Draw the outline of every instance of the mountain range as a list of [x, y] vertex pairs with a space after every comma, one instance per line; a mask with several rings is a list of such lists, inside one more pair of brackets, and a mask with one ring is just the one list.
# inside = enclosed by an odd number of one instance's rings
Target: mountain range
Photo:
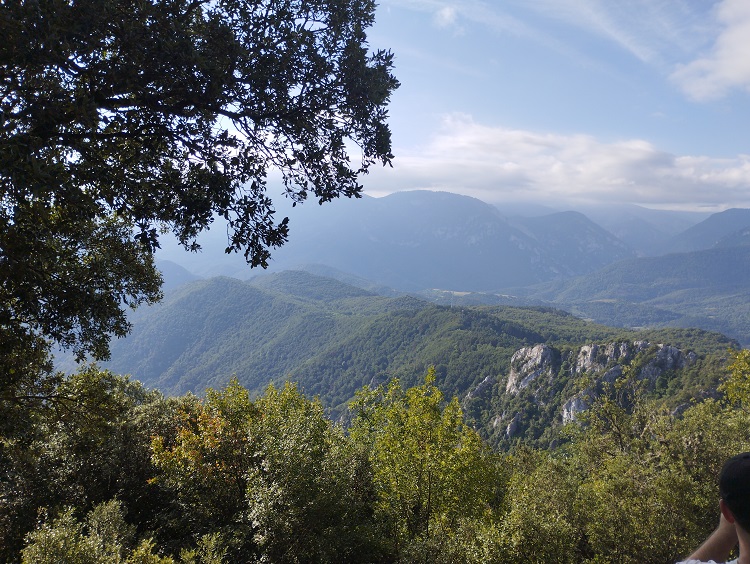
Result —
[[[129, 317], [134, 329], [127, 338], [114, 341], [109, 369], [132, 376], [169, 394], [200, 393], [207, 387], [222, 387], [233, 374], [253, 393], [260, 393], [269, 382], [296, 381], [306, 393], [319, 396], [333, 418], [346, 418], [346, 406], [360, 386], [380, 384], [396, 376], [407, 385], [417, 384], [431, 365], [436, 367], [437, 382], [446, 394], [459, 396], [470, 422], [495, 444], [506, 445], [513, 439], [553, 441], [547, 430], [572, 417], [602, 385], [591, 385], [582, 392], [578, 370], [584, 351], [629, 349], [639, 352], [627, 358], [626, 366], [653, 367], [665, 350], [679, 367], [647, 372], [651, 393], [664, 394], [672, 405], [713, 392], [725, 369], [726, 349], [750, 343], [750, 210], [731, 210], [709, 216], [626, 207], [617, 221], [616, 208], [575, 211], [508, 213], [478, 200], [446, 193], [410, 192], [356, 201], [337, 201], [293, 216], [289, 244], [275, 252], [268, 272], [249, 270], [238, 255], [223, 255], [224, 235], [214, 231], [201, 241], [204, 253], [186, 254], [167, 241], [157, 258], [165, 280], [165, 299], [155, 306], [139, 308]], [[513, 359], [531, 357], [543, 350], [537, 366], [548, 375], [527, 387], [508, 383], [532, 381], [532, 374], [520, 373]], [[605, 381], [619, 365], [599, 354], [585, 366], [598, 366]], [[72, 362], [63, 355], [58, 360], [59, 367], [72, 370]], [[619, 237], [604, 226], [619, 226]], [[639, 238], [626, 225], [638, 226]]]
[[[299, 268], [385, 295], [408, 293], [445, 305], [497, 304], [554, 306], [603, 324], [627, 327], [692, 326], [723, 332], [745, 344], [750, 344], [750, 210], [733, 209], [710, 215], [695, 213], [653, 210], [632, 206], [587, 208], [585, 213], [526, 206], [522, 217], [517, 207], [504, 210], [469, 197], [443, 192], [416, 191], [395, 193], [386, 197], [335, 201], [319, 207], [310, 204], [291, 209], [291, 238], [285, 246], [274, 251], [270, 272]], [[204, 253], [189, 255], [168, 241], [158, 256], [174, 274], [164, 273], [169, 286], [194, 276], [207, 277], [221, 274], [247, 280], [256, 274], [236, 255], [224, 255], [225, 235], [215, 230], [202, 240]], [[177, 276], [176, 263], [187, 271]]]
[[[573, 212], [558, 213], [542, 218], [505, 218], [496, 207], [475, 199], [448, 193], [417, 191], [396, 193], [386, 197], [336, 201], [317, 207], [308, 205], [292, 210], [290, 241], [274, 252], [270, 271], [287, 270], [310, 264], [321, 264], [402, 291], [419, 291], [429, 287], [461, 291], [493, 291], [504, 287], [526, 285], [584, 274], [617, 260], [635, 256], [625, 244], [581, 214]], [[159, 256], [182, 265], [188, 270], [203, 276], [221, 274], [247, 279], [251, 274], [236, 257], [222, 257], [220, 249], [227, 246], [222, 234], [212, 233], [204, 241], [210, 261], [203, 265], [198, 257], [188, 257], [171, 246], [164, 249]], [[217, 257], [225, 258], [219, 264]]]

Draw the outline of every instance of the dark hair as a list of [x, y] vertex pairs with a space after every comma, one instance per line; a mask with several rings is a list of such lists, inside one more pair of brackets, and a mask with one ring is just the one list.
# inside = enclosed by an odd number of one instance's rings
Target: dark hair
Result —
[[719, 487], [720, 495], [734, 516], [738, 524], [746, 531], [750, 532], [750, 452], [745, 452], [737, 455], [729, 459], [724, 465], [719, 476]]

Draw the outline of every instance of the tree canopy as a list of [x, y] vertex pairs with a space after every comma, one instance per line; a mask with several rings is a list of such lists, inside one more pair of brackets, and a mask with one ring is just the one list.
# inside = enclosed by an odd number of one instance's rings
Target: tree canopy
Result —
[[58, 403], [54, 409], [36, 410], [22, 433], [10, 440], [0, 437], [0, 560], [4, 562], [140, 562], [214, 564], [221, 562], [329, 562], [542, 563], [675, 562], [695, 548], [715, 526], [719, 516], [717, 474], [727, 457], [750, 449], [750, 415], [746, 382], [750, 371], [745, 354], [736, 354], [726, 386], [727, 398], [690, 404], [679, 416], [642, 394], [632, 373], [617, 379], [575, 422], [567, 425], [556, 446], [540, 450], [520, 441], [510, 453], [493, 453], [464, 421], [457, 398], [447, 401], [435, 384], [432, 368], [420, 386], [405, 388], [397, 381], [359, 391], [349, 432], [326, 418], [321, 402], [306, 398], [294, 384], [271, 387], [255, 398], [235, 380], [222, 389], [208, 390], [204, 399], [191, 395], [167, 398], [125, 378], [91, 366], [54, 385], [54, 397], [82, 397], [85, 404]]
[[197, 249], [196, 236], [218, 216], [227, 222], [227, 252], [241, 251], [251, 266], [266, 266], [272, 249], [284, 243], [288, 234], [287, 218], [277, 219], [267, 188], [268, 174], [279, 174], [285, 193], [296, 205], [313, 196], [320, 204], [340, 196], [357, 197], [362, 189], [357, 178], [377, 162], [389, 164], [392, 158], [386, 106], [398, 83], [392, 74], [392, 53], [369, 49], [365, 30], [373, 23], [375, 3], [368, 0], [160, 0], [95, 2], [90, 0], [12, 0], [3, 3], [0, 21], [0, 194], [0, 325], [3, 356], [41, 344], [34, 339], [51, 338], [83, 354], [106, 357], [109, 334], [123, 335], [128, 329], [123, 306], [158, 300], [160, 280], [152, 261], [161, 231], [171, 231], [187, 249]]

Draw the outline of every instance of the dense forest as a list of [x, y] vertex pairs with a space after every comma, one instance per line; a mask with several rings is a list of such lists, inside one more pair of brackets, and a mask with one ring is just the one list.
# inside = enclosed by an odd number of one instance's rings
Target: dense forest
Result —
[[200, 398], [191, 394], [168, 398], [135, 382], [91, 365], [70, 376], [50, 378], [44, 398], [27, 397], [15, 404], [12, 429], [3, 428], [0, 530], [0, 558], [10, 562], [213, 562], [672, 562], [691, 551], [712, 528], [718, 517], [716, 475], [725, 458], [750, 446], [750, 352], [736, 353], [718, 398], [692, 404], [677, 415], [644, 394], [644, 383], [627, 372], [608, 386], [576, 421], [565, 426], [556, 445], [545, 449], [519, 444], [504, 455], [490, 449], [465, 421], [458, 400], [444, 397], [435, 383], [435, 369], [428, 369], [421, 384], [407, 388], [396, 379], [377, 387], [362, 387], [350, 405], [351, 423], [347, 430], [329, 420], [319, 400], [306, 398], [293, 384], [270, 388], [254, 399], [236, 380]]
[[[246, 281], [222, 277], [188, 283], [168, 293], [162, 303], [134, 312], [132, 334], [112, 343], [112, 359], [105, 367], [119, 374], [131, 374], [149, 388], [156, 388], [168, 395], [203, 394], [206, 387], [221, 389], [233, 375], [254, 396], [262, 393], [270, 381], [280, 388], [290, 380], [306, 395], [318, 397], [330, 418], [345, 424], [352, 416], [347, 406], [361, 386], [379, 386], [397, 377], [405, 387], [418, 385], [429, 367], [435, 367], [436, 384], [449, 398], [457, 395], [468, 421], [493, 448], [505, 451], [518, 441], [546, 447], [557, 441], [565, 404], [585, 392], [615, 370], [628, 369], [648, 380], [647, 396], [661, 397], [672, 410], [715, 389], [726, 370], [727, 349], [739, 347], [738, 343], [720, 334], [694, 329], [663, 328], [634, 330], [597, 325], [557, 309], [502, 306], [440, 306], [409, 296], [384, 297], [332, 279], [299, 271], [289, 271]], [[549, 356], [547, 363], [526, 371], [541, 370], [546, 375], [511, 393], [507, 389], [516, 353], [543, 345]], [[660, 352], [671, 348], [691, 360], [682, 364], [659, 358]], [[608, 347], [631, 349], [625, 356], [606, 353]], [[587, 346], [590, 350], [588, 363], [579, 358]], [[512, 421], [513, 433], [506, 432]]]

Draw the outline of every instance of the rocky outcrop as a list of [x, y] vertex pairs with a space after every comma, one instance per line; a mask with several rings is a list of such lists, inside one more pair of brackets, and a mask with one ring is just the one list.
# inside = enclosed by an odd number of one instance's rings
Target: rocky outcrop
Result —
[[[578, 374], [596, 374], [603, 371], [610, 366], [602, 378], [610, 383], [622, 374], [622, 366], [628, 366], [636, 355], [645, 351], [652, 346], [648, 341], [636, 341], [632, 343], [622, 342], [601, 345], [593, 344], [584, 346], [580, 348], [571, 372]], [[665, 371], [675, 370], [684, 368], [697, 361], [697, 356], [692, 351], [684, 352], [680, 349], [670, 345], [658, 344], [655, 357], [640, 368], [637, 377], [641, 379], [648, 379], [653, 382]], [[620, 372], [611, 372], [616, 368]]]
[[491, 389], [496, 379], [492, 376], [487, 376], [472, 390], [468, 392], [464, 400], [464, 402], [483, 395]]
[[601, 391], [603, 383], [609, 384], [613, 384], [618, 378], [622, 377], [624, 371], [622, 365], [618, 364], [609, 369], [599, 378], [597, 378], [592, 386], [585, 389], [566, 401], [561, 408], [563, 424], [575, 421], [579, 413], [586, 411], [590, 406], [592, 401], [598, 396]]
[[588, 390], [574, 396], [564, 403], [562, 409], [562, 420], [564, 424], [574, 421], [579, 413], [587, 410], [590, 406]]
[[682, 369], [694, 363], [698, 358], [692, 350], [685, 353], [680, 349], [669, 345], [664, 345], [660, 344], [655, 357], [642, 367], [638, 374], [638, 379], [647, 379], [653, 383], [662, 374], [667, 371]]
[[595, 372], [602, 371], [609, 365], [614, 362], [623, 363], [628, 363], [637, 354], [648, 348], [649, 344], [644, 341], [636, 341], [632, 343], [624, 342], [617, 342], [604, 345], [593, 344], [584, 346], [579, 350], [573, 370], [574, 373]]
[[[587, 344], [568, 356], [564, 364], [566, 373], [573, 375], [587, 374], [591, 379], [588, 386], [563, 403], [561, 410], [563, 423], [574, 421], [581, 412], [587, 410], [594, 399], [624, 374], [625, 367], [629, 367], [639, 354], [646, 353], [646, 362], [639, 361], [636, 378], [646, 380], [652, 385], [665, 372], [682, 369], [696, 362], [697, 356], [691, 351], [686, 352], [674, 346], [662, 344], [654, 345], [646, 341], [625, 342], [621, 341], [604, 344]], [[541, 377], [545, 377], [551, 380], [558, 372], [555, 350], [546, 345], [540, 344], [535, 346], [521, 348], [511, 357], [510, 370], [506, 386], [506, 393], [516, 395]], [[505, 435], [509, 437], [518, 432], [519, 418], [517, 413], [506, 427]], [[504, 423], [504, 416], [496, 424]], [[477, 387], [477, 391], [483, 386], [484, 382]]]
[[503, 418], [504, 417], [500, 415], [496, 415], [491, 419], [490, 423], [491, 425], [493, 430], [497, 429], [497, 428], [502, 422]]
[[622, 377], [623, 373], [623, 369], [622, 365], [616, 365], [604, 373], [601, 379], [602, 381], [610, 384], [615, 382], [618, 378]]
[[540, 344], [533, 347], [525, 347], [516, 351], [512, 357], [509, 377], [506, 386], [506, 393], [516, 394], [521, 390], [525, 388], [540, 376], [544, 375], [551, 378], [554, 373], [553, 360], [554, 356], [551, 348], [544, 344]]
[[579, 351], [573, 368], [573, 372], [576, 373], [588, 372], [594, 369], [600, 369], [600, 365], [597, 361], [598, 349], [598, 345], [584, 345]]
[[514, 437], [518, 432], [520, 426], [521, 418], [521, 413], [516, 413], [513, 417], [509, 423], [506, 428], [505, 435], [506, 439], [510, 439]]

